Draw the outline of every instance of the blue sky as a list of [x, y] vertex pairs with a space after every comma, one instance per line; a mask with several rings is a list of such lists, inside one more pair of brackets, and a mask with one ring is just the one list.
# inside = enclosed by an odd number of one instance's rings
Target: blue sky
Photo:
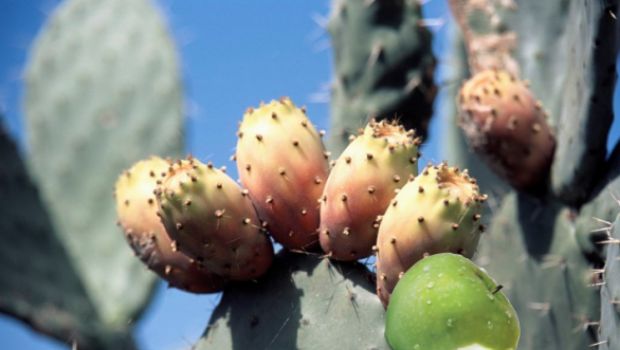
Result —
[[[329, 113], [327, 86], [331, 78], [332, 64], [328, 36], [320, 25], [326, 18], [329, 8], [329, 0], [278, 1], [274, 0], [249, 1], [231, 0], [157, 0], [176, 40], [182, 64], [185, 91], [188, 137], [186, 149], [202, 160], [210, 160], [219, 165], [227, 165], [235, 178], [235, 168], [229, 159], [236, 141], [234, 135], [238, 121], [247, 107], [285, 95], [290, 96], [297, 104], [306, 105], [310, 117], [321, 128], [327, 128]], [[30, 45], [49, 14], [60, 1], [54, 0], [0, 0], [0, 109], [6, 116], [5, 123], [20, 142], [23, 141], [21, 100], [24, 94], [21, 75]], [[137, 329], [137, 339], [143, 349], [187, 349], [203, 331], [212, 310], [217, 304], [218, 296], [197, 296], [166, 288], [162, 285]], [[63, 349], [63, 345], [38, 335], [14, 320], [0, 315], [0, 348], [5, 349]], [[426, 160], [440, 161], [438, 136], [441, 132], [437, 117], [431, 127], [431, 143], [423, 148]], [[448, 19], [449, 15], [443, 0], [430, 0], [425, 4], [426, 17], [436, 19]], [[434, 45], [436, 52], [443, 51], [445, 43], [442, 36], [446, 27], [432, 28], [438, 33]]]

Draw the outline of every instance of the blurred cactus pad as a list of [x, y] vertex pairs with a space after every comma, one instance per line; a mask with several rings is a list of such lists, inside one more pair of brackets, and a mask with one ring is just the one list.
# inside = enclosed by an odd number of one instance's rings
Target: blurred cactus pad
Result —
[[[24, 162], [19, 161], [15, 149], [3, 133], [2, 164], [12, 164], [2, 175], [2, 191], [15, 199], [3, 199], [1, 238], [20, 245], [2, 251], [0, 297], [2, 310], [65, 342], [76, 342], [80, 348], [130, 349], [134, 347], [131, 332], [134, 323], [150, 300], [156, 278], [133, 257], [115, 223], [114, 203], [111, 190], [119, 173], [134, 162], [151, 154], [178, 156], [183, 152], [182, 92], [175, 48], [159, 13], [148, 0], [67, 0], [53, 12], [33, 45], [25, 73], [25, 124], [27, 139], [27, 154]], [[28, 264], [17, 256], [29, 256]]]
[[[172, 190], [156, 192], [152, 203], [171, 235], [170, 251], [187, 254], [185, 263], [218, 281], [204, 291], [225, 290], [194, 349], [390, 349], [384, 334], [389, 293], [378, 299], [375, 260], [350, 261], [396, 244], [411, 237], [411, 227], [437, 222], [445, 239], [426, 243], [423, 233], [418, 241], [392, 249], [399, 263], [378, 282], [380, 288], [389, 276], [392, 289], [414, 263], [429, 254], [449, 251], [466, 256], [485, 271], [484, 279], [520, 323], [519, 349], [620, 349], [620, 222], [620, 143], [607, 152], [608, 136], [612, 121], [620, 22], [616, 18], [620, 0], [443, 0], [449, 5], [447, 46], [439, 56], [432, 50], [434, 40], [420, 0], [333, 0], [324, 30], [330, 34], [333, 53], [333, 73], [327, 149], [306, 111], [285, 98], [287, 110], [270, 110], [277, 102], [246, 111], [261, 117], [241, 123], [236, 160], [244, 190], [223, 174], [211, 183], [193, 176], [194, 161], [171, 161], [160, 177], [174, 175], [174, 163], [188, 167]], [[81, 349], [136, 349], [133, 328], [150, 302], [157, 277], [135, 258], [115, 220], [114, 181], [135, 163], [153, 155], [177, 160], [185, 154], [183, 94], [176, 49], [164, 20], [151, 0], [64, 0], [51, 15], [31, 48], [24, 75], [26, 151], [21, 155], [8, 132], [0, 130], [0, 234], [5, 243], [0, 250], [0, 309], [40, 332]], [[326, 195], [344, 207], [381, 189], [337, 168], [378, 159], [370, 152], [340, 153], [359, 136], [358, 131], [374, 118], [379, 123], [398, 122], [417, 136], [400, 174], [388, 156], [380, 172], [367, 171], [370, 182], [385, 174], [389, 194], [403, 186], [401, 206], [421, 204], [416, 198], [447, 190], [436, 177], [419, 184], [417, 147], [432, 142], [442, 145], [451, 170], [475, 190], [474, 200], [440, 198], [403, 226], [408, 213], [382, 222], [386, 207], [396, 207], [397, 200], [386, 195], [381, 208], [365, 216], [364, 243], [354, 249], [350, 241], [355, 218], [324, 220]], [[245, 218], [225, 208], [207, 206], [216, 232], [222, 217], [260, 238], [267, 260], [244, 262], [250, 282], [233, 274], [239, 247], [223, 238], [218, 251], [210, 248], [211, 229], [200, 237], [180, 232], [203, 219], [199, 214], [181, 223], [191, 203], [213, 204], [212, 193], [224, 193], [220, 207], [246, 201]], [[450, 247], [459, 231], [476, 232], [470, 243]], [[389, 336], [410, 347], [406, 324]], [[285, 247], [274, 255], [266, 234], [270, 232]], [[319, 240], [324, 249], [346, 248], [347, 259], [319, 250]], [[329, 159], [343, 177], [330, 182], [327, 166]], [[440, 119], [442, 133], [428, 134], [431, 118]], [[164, 279], [170, 267], [146, 260]], [[359, 197], [342, 194], [360, 184], [364, 187]], [[397, 251], [405, 246], [404, 254], [420, 251], [405, 263]], [[384, 134], [371, 136], [386, 141], [380, 151], [393, 152]], [[404, 296], [397, 305], [414, 305]], [[173, 215], [161, 205], [175, 204]], [[393, 315], [408, 315], [392, 306]], [[510, 337], [519, 338], [516, 323]], [[210, 254], [227, 258], [207, 261]], [[330, 228], [341, 236], [328, 238]], [[407, 323], [424, 330], [415, 319]], [[422, 305], [430, 316], [433, 308]]]

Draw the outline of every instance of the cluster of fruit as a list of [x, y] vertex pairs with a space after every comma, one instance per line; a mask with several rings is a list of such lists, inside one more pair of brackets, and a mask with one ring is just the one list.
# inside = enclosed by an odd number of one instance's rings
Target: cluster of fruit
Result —
[[[446, 164], [428, 165], [418, 174], [419, 138], [395, 122], [372, 121], [356, 136], [352, 136], [349, 145], [339, 157], [330, 163], [319, 133], [302, 110], [286, 98], [247, 111], [240, 126], [235, 156], [242, 188], [222, 170], [189, 157], [184, 160], [165, 160], [155, 157], [139, 162], [120, 176], [115, 189], [119, 222], [136, 254], [153, 270], [173, 286], [193, 292], [213, 292], [222, 290], [227, 281], [256, 280], [270, 268], [274, 252], [268, 233], [287, 250], [321, 253], [332, 260], [352, 261], [376, 255], [377, 294], [388, 311], [386, 337], [394, 349], [411, 348], [413, 335], [418, 346], [425, 348], [423, 340], [434, 341], [429, 335], [454, 326], [413, 321], [412, 317], [426, 319], [432, 313], [448, 313], [451, 323], [484, 323], [482, 330], [489, 331], [497, 324], [489, 340], [463, 328], [453, 334], [449, 344], [488, 344], [511, 348], [516, 346], [519, 326], [513, 309], [492, 280], [467, 259], [473, 255], [484, 227], [480, 222], [486, 196], [481, 194], [475, 180], [466, 172]], [[487, 314], [478, 321], [474, 315]], [[432, 265], [433, 275], [427, 274]]]

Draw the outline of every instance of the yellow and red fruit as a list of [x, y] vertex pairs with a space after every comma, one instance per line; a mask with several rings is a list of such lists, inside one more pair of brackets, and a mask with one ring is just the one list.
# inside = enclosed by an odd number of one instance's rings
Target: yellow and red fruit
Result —
[[171, 248], [171, 241], [157, 214], [157, 205], [154, 193], [158, 182], [166, 172], [169, 166], [168, 162], [158, 157], [152, 157], [146, 160], [139, 161], [129, 169], [119, 176], [115, 188], [116, 205], [119, 224], [125, 233], [128, 242], [135, 253], [147, 267], [169, 282], [170, 286], [196, 293], [205, 293], [218, 292], [224, 287], [225, 279], [221, 277], [199, 269], [195, 263], [186, 255]]
[[320, 240], [322, 249], [332, 258], [339, 260], [352, 261], [372, 255], [372, 248], [376, 242], [379, 222], [377, 217], [383, 214], [387, 208], [391, 199], [395, 196], [395, 191], [403, 186], [411, 176], [417, 175], [418, 146], [421, 140], [414, 137], [413, 130], [405, 131], [403, 127], [395, 123], [384, 121], [376, 122], [371, 120], [360, 136], [356, 137], [343, 152], [334, 165], [327, 180], [321, 201], [321, 213]]
[[247, 189], [266, 228], [276, 240], [286, 248], [294, 250], [308, 250], [318, 245], [319, 207], [317, 201], [321, 194], [329, 171], [326, 153], [320, 136], [302, 109], [298, 108], [287, 97], [277, 101], [273, 101], [256, 109], [248, 109], [239, 128], [236, 159], [240, 179]]
[[445, 252], [457, 253], [471, 258], [476, 249], [480, 235], [484, 228], [480, 222], [483, 203], [487, 197], [480, 194], [476, 181], [466, 173], [445, 164], [435, 166], [428, 166], [414, 179], [403, 187], [392, 201], [381, 220], [377, 241], [377, 293], [384, 305], [388, 304], [390, 296], [397, 282], [410, 267], [425, 256]]
[[206, 165], [194, 159], [173, 162], [168, 168], [166, 177], [157, 191], [161, 219], [173, 240], [173, 247], [193, 258], [200, 266], [206, 270], [233, 280], [249, 280], [258, 278], [266, 272], [273, 260], [273, 248], [271, 242], [261, 229], [259, 219], [246, 191], [242, 190], [228, 175], [210, 164]]
[[474, 151], [483, 157], [489, 166], [516, 189], [534, 191], [546, 180], [553, 157], [555, 146], [555, 137], [547, 122], [545, 114], [540, 103], [535, 98], [525, 82], [519, 80], [505, 71], [497, 70], [486, 70], [475, 75], [462, 86], [459, 99], [459, 123]]

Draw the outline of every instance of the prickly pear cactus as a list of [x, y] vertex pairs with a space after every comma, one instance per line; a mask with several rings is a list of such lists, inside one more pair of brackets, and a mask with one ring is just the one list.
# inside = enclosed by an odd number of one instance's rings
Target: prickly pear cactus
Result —
[[160, 210], [159, 215], [172, 241], [172, 251], [179, 250], [194, 259], [200, 267], [207, 271], [231, 280], [250, 280], [258, 278], [266, 272], [273, 260], [273, 245], [264, 233], [253, 205], [246, 191], [242, 190], [233, 179], [210, 163], [204, 164], [194, 159], [188, 159], [171, 164], [161, 185], [156, 191]]
[[413, 130], [405, 131], [402, 126], [384, 121], [379, 122], [371, 121], [360, 135], [353, 140], [336, 161], [327, 180], [321, 201], [321, 224], [319, 236], [322, 249], [333, 259], [348, 261], [353, 261], [370, 256], [376, 242], [380, 216], [385, 212], [396, 191], [406, 184], [408, 179], [418, 174], [418, 147], [420, 142]]
[[[599, 169], [604, 166], [606, 151], [606, 137], [613, 118], [611, 101], [616, 77], [615, 61], [616, 57], [618, 24], [616, 17], [618, 3], [612, 0], [545, 1], [529, 0], [520, 1], [468, 0], [450, 0], [452, 11], [462, 30], [472, 72], [493, 68], [504, 69], [530, 82], [532, 91], [549, 113], [551, 125], [556, 129], [557, 143], [551, 175], [551, 183], [554, 194], [571, 205], [578, 205], [587, 199], [598, 178]], [[531, 35], [531, 33], [546, 33], [549, 35]]]
[[47, 209], [41, 200], [37, 187], [32, 181], [14, 143], [0, 124], [0, 197], [0, 237], [6, 244], [0, 245], [0, 311], [16, 317], [41, 332], [64, 342], [74, 342], [86, 349], [133, 349], [133, 341], [124, 328], [114, 329], [107, 327], [100, 322], [96, 308], [84, 287], [80, 274], [55, 230]]
[[431, 49], [431, 35], [423, 23], [420, 1], [380, 1], [334, 0], [328, 28], [332, 38], [336, 74], [334, 78], [331, 105], [331, 136], [329, 148], [338, 155], [348, 143], [348, 136], [357, 133], [357, 129], [364, 127], [370, 118], [396, 118], [408, 129], [415, 129], [419, 136], [426, 137], [427, 127], [433, 111], [432, 106], [437, 91], [433, 81], [435, 61]]
[[317, 202], [323, 190], [328, 172], [327, 154], [321, 141], [322, 134], [317, 131], [306, 114], [305, 109], [296, 107], [289, 98], [283, 98], [279, 101], [273, 101], [256, 109], [248, 108], [239, 127], [237, 148], [235, 156], [241, 181], [248, 190], [266, 229], [273, 235], [274, 239], [288, 249], [301, 250], [311, 250], [318, 246], [319, 209]]
[[486, 195], [481, 195], [474, 179], [470, 178], [468, 174], [445, 164], [434, 166], [428, 166], [414, 179], [406, 184], [392, 200], [381, 220], [376, 246], [377, 254], [377, 293], [383, 304], [387, 306], [391, 293], [402, 276], [407, 270], [426, 255], [447, 252], [459, 253], [469, 258], [473, 256], [481, 233], [484, 228], [481, 222], [482, 203], [486, 200]]
[[[120, 332], [126, 332], [150, 299], [155, 276], [144, 268], [133, 255], [115, 224], [114, 201], [110, 193], [118, 174], [132, 163], [151, 154], [178, 156], [183, 146], [182, 96], [175, 50], [159, 13], [150, 0], [67, 0], [55, 11], [34, 44], [25, 74], [26, 95], [25, 105], [28, 163], [57, 236], [93, 310], [93, 322]], [[77, 344], [85, 349], [90, 344]], [[93, 328], [91, 334], [100, 331]], [[42, 260], [40, 264], [50, 264]]]
[[114, 194], [119, 225], [122, 229], [129, 244], [139, 259], [173, 287], [196, 293], [220, 292], [226, 282], [222, 277], [200, 270], [198, 264], [186, 255], [178, 251], [174, 251], [172, 242], [158, 215], [158, 207], [155, 194], [158, 184], [168, 171], [170, 166], [169, 162], [159, 157], [154, 156], [147, 159], [139, 161], [120, 175], [116, 183]]
[[[523, 331], [520, 349], [582, 349], [597, 344], [597, 325], [600, 319], [599, 270], [602, 266], [601, 225], [597, 220], [612, 221], [617, 213], [613, 203], [619, 166], [616, 155], [605, 161], [607, 133], [611, 120], [611, 97], [616, 75], [614, 62], [616, 57], [618, 23], [615, 19], [617, 1], [479, 1], [457, 0], [451, 2], [456, 19], [462, 29], [471, 70], [475, 72], [491, 68], [505, 69], [521, 79], [529, 80], [531, 91], [549, 113], [549, 123], [556, 136], [557, 144], [550, 172], [550, 188], [541, 187], [536, 193], [536, 198], [514, 191], [504, 198], [496, 209], [488, 234], [482, 236], [477, 259], [505, 288], [522, 321]], [[531, 36], [532, 32], [550, 34]]]
[[620, 348], [620, 249], [620, 217], [618, 217], [608, 231], [609, 237], [600, 243], [607, 245], [607, 255], [603, 275], [603, 285], [601, 289], [601, 311], [599, 343], [599, 350], [610, 350]]
[[384, 311], [374, 292], [374, 279], [364, 265], [356, 263], [341, 263], [313, 255], [281, 251], [276, 257], [273, 268], [256, 283], [230, 286], [212, 316], [204, 336], [196, 345], [195, 350], [218, 349], [330, 349], [336, 346], [343, 349], [366, 349], [389, 350], [384, 338]]

